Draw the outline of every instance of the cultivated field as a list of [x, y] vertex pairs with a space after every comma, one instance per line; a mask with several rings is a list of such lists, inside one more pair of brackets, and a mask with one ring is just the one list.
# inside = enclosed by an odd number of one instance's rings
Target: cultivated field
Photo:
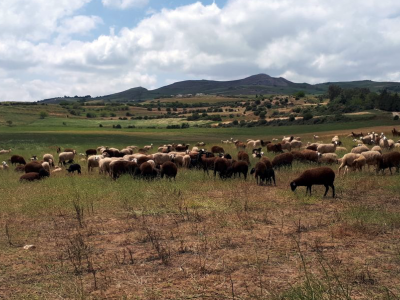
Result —
[[[299, 187], [294, 194], [288, 184], [303, 171], [315, 166], [303, 163], [294, 163], [293, 169], [276, 170], [277, 186], [257, 186], [254, 178], [219, 180], [198, 170], [179, 169], [176, 181], [163, 180], [147, 181], [124, 176], [115, 181], [97, 171], [88, 174], [85, 161], [80, 161], [84, 174], [70, 176], [64, 171], [40, 182], [22, 183], [18, 181], [21, 174], [13, 171], [0, 171], [1, 210], [0, 215], [0, 297], [7, 299], [296, 299], [398, 299], [400, 295], [400, 183], [398, 174], [377, 175], [372, 170], [337, 176], [335, 181], [337, 198], [323, 197], [324, 187], [313, 187], [313, 196], [305, 197], [305, 187]], [[56, 146], [75, 148], [78, 153], [103, 145], [121, 148], [128, 145], [159, 145], [172, 142], [194, 143], [204, 141], [208, 150], [213, 145], [220, 145], [235, 158], [237, 151], [233, 145], [220, 144], [222, 139], [236, 138], [244, 141], [248, 138], [272, 139], [293, 134], [302, 138], [303, 142], [313, 141], [313, 134], [319, 135], [322, 141], [329, 142], [333, 135], [340, 134], [345, 147], [350, 150], [354, 142], [346, 136], [351, 130], [385, 132], [391, 137], [392, 120], [382, 124], [378, 120], [310, 126], [239, 128], [168, 130], [145, 129], [116, 131], [88, 126], [55, 126], [51, 118], [41, 121], [43, 126], [1, 127], [0, 148], [12, 148], [12, 153], [0, 155], [0, 161], [7, 160], [13, 153], [28, 157], [50, 153], [56, 157]], [[23, 250], [23, 245], [36, 245], [34, 250]], [[252, 167], [258, 161], [251, 158]], [[273, 159], [273, 153], [264, 154]]]

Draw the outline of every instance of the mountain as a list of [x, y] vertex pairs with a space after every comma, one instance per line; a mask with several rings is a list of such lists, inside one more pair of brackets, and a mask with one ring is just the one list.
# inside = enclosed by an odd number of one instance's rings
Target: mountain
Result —
[[[209, 94], [232, 95], [276, 94], [291, 94], [300, 91], [304, 91], [308, 94], [324, 94], [332, 83], [343, 88], [368, 88], [372, 91], [378, 91], [386, 88], [392, 91], [400, 92], [400, 83], [392, 82], [376, 82], [368, 80], [361, 81], [341, 82], [330, 82], [312, 85], [307, 83], [295, 83], [281, 77], [277, 78], [264, 74], [258, 74], [243, 79], [228, 81], [198, 80], [189, 80], [178, 82], [153, 90], [148, 90], [142, 87], [138, 87], [117, 93], [93, 98], [93, 100], [102, 100], [114, 102], [117, 101], [122, 102], [147, 100], [162, 97], [168, 97], [180, 94], [195, 94], [200, 93]], [[38, 102], [51, 103], [59, 103], [66, 100], [69, 101], [83, 99], [79, 97], [73, 98], [58, 98], [46, 99]]]

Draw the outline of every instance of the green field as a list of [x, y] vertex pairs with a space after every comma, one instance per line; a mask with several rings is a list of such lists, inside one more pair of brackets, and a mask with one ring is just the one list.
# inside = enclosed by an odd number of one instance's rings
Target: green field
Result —
[[[311, 197], [305, 196], [305, 188], [299, 187], [294, 194], [288, 184], [305, 170], [317, 166], [296, 162], [291, 169], [276, 170], [277, 186], [257, 186], [254, 177], [221, 180], [198, 170], [179, 168], [176, 181], [163, 179], [149, 181], [123, 176], [116, 181], [96, 170], [89, 174], [84, 158], [78, 156], [75, 161], [82, 166], [83, 175], [68, 175], [65, 169], [40, 182], [19, 183], [20, 172], [0, 170], [0, 288], [0, 298], [13, 299], [276, 299], [398, 299], [400, 295], [400, 251], [399, 175], [376, 175], [374, 171], [353, 172], [335, 177], [336, 199], [321, 197], [325, 188], [316, 186]], [[231, 144], [222, 144], [221, 140], [233, 138], [245, 141], [250, 138], [268, 140], [292, 135], [300, 136], [304, 144], [316, 134], [327, 144], [337, 133], [348, 151], [356, 144], [347, 136], [350, 131], [384, 132], [391, 138], [390, 130], [399, 124], [389, 114], [377, 112], [374, 118], [359, 115], [353, 116], [353, 122], [314, 125], [223, 128], [153, 129], [113, 129], [111, 125], [129, 121], [57, 117], [53, 110], [45, 120], [37, 118], [41, 107], [20, 111], [20, 115], [15, 114], [15, 107], [3, 111], [0, 105], [0, 118], [15, 120], [12, 126], [0, 125], [0, 149], [12, 149], [12, 153], [0, 155], [0, 161], [6, 161], [15, 153], [28, 159], [33, 155], [53, 154], [57, 159], [56, 146], [76, 149], [78, 153], [103, 145], [119, 148], [155, 144], [150, 153], [156, 152], [157, 146], [169, 143], [189, 143], [206, 142], [206, 149], [219, 144], [236, 159], [237, 149]], [[144, 127], [166, 125], [154, 123], [163, 120], [141, 120]], [[23, 250], [23, 245], [36, 245], [34, 250]], [[264, 150], [266, 156], [273, 160], [274, 155]], [[337, 175], [338, 165], [330, 165]], [[251, 168], [258, 161], [251, 157]], [[347, 153], [341, 150], [339, 157]], [[100, 121], [104, 128], [97, 127]]]

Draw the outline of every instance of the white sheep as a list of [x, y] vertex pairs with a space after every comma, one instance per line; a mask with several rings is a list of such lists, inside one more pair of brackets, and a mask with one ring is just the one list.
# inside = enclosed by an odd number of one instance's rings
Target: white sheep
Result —
[[298, 140], [292, 140], [290, 143], [290, 148], [293, 149], [299, 149], [299, 151], [302, 146], [302, 142]]
[[379, 146], [383, 149], [389, 149], [389, 142], [387, 138], [386, 137], [382, 137], [384, 138], [381, 138], [379, 142]]
[[47, 162], [52, 166], [54, 167], [54, 158], [52, 154], [44, 154], [43, 156], [43, 160]]
[[65, 165], [65, 162], [68, 161], [73, 160], [75, 156], [75, 153], [71, 152], [63, 152], [59, 153], [59, 160], [58, 165], [63, 164]]
[[58, 167], [55, 167], [54, 171], [53, 169], [51, 173], [53, 174], [54, 173], [58, 173], [62, 171], [62, 168], [57, 166]]
[[3, 161], [1, 166], [0, 167], [1, 170], [9, 170], [9, 168], [8, 164], [4, 161]]
[[43, 161], [42, 166], [46, 171], [50, 173], [50, 164], [48, 162], [44, 162]]
[[322, 154], [327, 153], [334, 153], [336, 150], [337, 146], [337, 142], [332, 143], [334, 144], [319, 144], [317, 148], [317, 151]]
[[291, 143], [289, 142], [282, 142], [281, 144], [282, 150], [286, 150], [290, 152], [291, 150]]
[[133, 154], [133, 150], [130, 148], [125, 148], [123, 149], [119, 152], [125, 154], [123, 155], [128, 155]]
[[93, 156], [89, 156], [87, 161], [88, 163], [88, 172], [92, 171], [94, 168], [98, 168], [99, 167], [100, 159], [101, 161], [104, 157], [101, 155], [91, 155]]
[[366, 159], [364, 155], [365, 152], [362, 153], [364, 154], [360, 154], [360, 156], [353, 161], [353, 165], [352, 166], [354, 170], [359, 169], [357, 170], [362, 171], [362, 169], [366, 164]]
[[190, 155], [187, 155], [183, 156], [183, 167], [188, 168], [189, 168], [191, 162], [191, 158]]
[[331, 164], [335, 163], [336, 164], [338, 160], [338, 156], [334, 153], [318, 153], [318, 162], [320, 163]]
[[148, 160], [147, 163], [148, 163], [152, 166], [153, 170], [156, 166], [155, 162], [153, 161], [155, 160]]
[[342, 151], [347, 152], [348, 151], [347, 148], [339, 146], [336, 148], [336, 152], [338, 152]]
[[355, 147], [351, 150], [351, 154], [352, 153], [360, 154], [364, 152], [369, 151], [369, 148], [367, 146], [363, 145], [358, 145], [360, 146]]
[[318, 140], [320, 137], [316, 135], [313, 135], [314, 140]]
[[153, 144], [152, 143], [149, 145], [147, 145], [142, 148], [147, 151], [153, 148]]
[[[354, 160], [360, 157], [361, 154], [355, 153], [348, 153], [343, 156], [344, 157], [340, 160], [341, 162], [341, 163], [338, 170], [338, 175], [340, 175], [340, 170], [346, 166], [347, 166], [351, 168], [353, 167]], [[346, 169], [345, 172], [346, 174]]]
[[369, 170], [371, 165], [376, 167], [377, 170], [380, 161], [382, 157], [382, 155], [380, 152], [371, 150], [371, 151], [362, 152], [362, 156], [364, 156], [366, 160], [366, 165], [368, 166], [368, 170]]
[[11, 152], [11, 149], [7, 150], [3, 149], [1, 151], [0, 149], [0, 154], [7, 154]]
[[156, 153], [153, 155], [153, 159], [154, 161], [157, 165], [161, 165], [165, 162], [170, 161], [176, 156], [174, 154], [168, 153]]
[[376, 151], [380, 153], [381, 155], [382, 153], [382, 148], [379, 146], [375, 146], [371, 148], [371, 151]]

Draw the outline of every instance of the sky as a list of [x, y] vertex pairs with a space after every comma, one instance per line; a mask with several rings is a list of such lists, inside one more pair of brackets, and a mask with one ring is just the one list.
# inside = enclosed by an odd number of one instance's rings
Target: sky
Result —
[[283, 77], [294, 82], [304, 82], [313, 83], [357, 80], [400, 81], [400, 0], [238, 0], [72, 0], [0, 0], [0, 101], [33, 101], [60, 96], [89, 95], [96, 96], [109, 94], [140, 86], [152, 89], [178, 81], [192, 79], [233, 80], [262, 73], [277, 77]]

